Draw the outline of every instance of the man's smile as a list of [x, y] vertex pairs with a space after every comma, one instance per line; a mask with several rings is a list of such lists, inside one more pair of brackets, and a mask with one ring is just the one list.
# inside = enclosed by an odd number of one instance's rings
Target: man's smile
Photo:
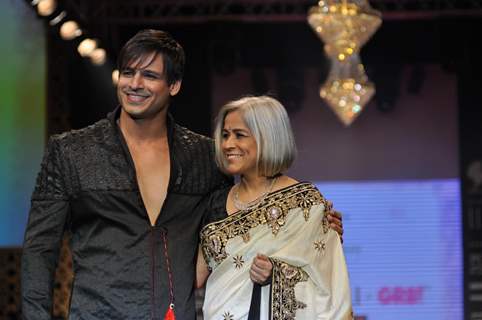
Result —
[[150, 95], [146, 93], [136, 92], [129, 91], [125, 91], [123, 92], [129, 102], [137, 103], [141, 103], [143, 102], [150, 97]]

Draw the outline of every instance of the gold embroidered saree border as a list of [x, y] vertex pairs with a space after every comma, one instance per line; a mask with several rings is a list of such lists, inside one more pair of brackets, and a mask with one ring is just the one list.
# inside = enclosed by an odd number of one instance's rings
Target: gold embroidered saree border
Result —
[[307, 281], [308, 275], [300, 267], [296, 267], [275, 259], [270, 259], [273, 266], [271, 290], [271, 302], [272, 302], [270, 314], [270, 320], [294, 320], [296, 317], [296, 310], [306, 308], [306, 304], [296, 299], [295, 290], [295, 286], [300, 282]]
[[[285, 223], [289, 211], [295, 208], [301, 208], [305, 219], [308, 220], [311, 206], [323, 203], [325, 207], [325, 212], [331, 209], [331, 204], [324, 198], [313, 184], [305, 182], [301, 182], [283, 189], [278, 190], [270, 194], [255, 208], [248, 211], [240, 211], [227, 217], [222, 220], [208, 224], [201, 231], [201, 245], [206, 262], [212, 259], [218, 264], [222, 262], [227, 256], [225, 249], [227, 243], [230, 239], [241, 236], [245, 242], [249, 242], [250, 238], [249, 234], [250, 230], [262, 224], [266, 224], [270, 227], [273, 234], [276, 235]], [[327, 232], [329, 225], [325, 215], [323, 222], [323, 226], [324, 232]]]

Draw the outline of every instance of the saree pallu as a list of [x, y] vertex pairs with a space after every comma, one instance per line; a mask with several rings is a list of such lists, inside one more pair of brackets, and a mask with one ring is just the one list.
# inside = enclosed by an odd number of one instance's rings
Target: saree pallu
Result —
[[326, 212], [330, 209], [328, 203], [312, 183], [299, 183], [269, 194], [255, 209], [237, 212], [221, 220], [206, 225], [201, 232], [201, 249], [211, 271], [207, 282], [203, 312], [205, 320], [217, 319], [224, 320], [248, 319], [253, 288], [249, 273], [252, 262], [258, 253], [268, 256], [273, 264], [271, 283], [262, 287], [259, 308], [259, 320], [304, 319], [344, 320], [353, 318], [350, 290], [347, 269], [340, 239], [337, 233], [329, 228]]

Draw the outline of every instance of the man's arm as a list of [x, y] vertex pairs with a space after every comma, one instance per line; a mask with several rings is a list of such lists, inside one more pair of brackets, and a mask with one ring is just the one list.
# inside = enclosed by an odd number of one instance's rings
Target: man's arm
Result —
[[39, 320], [52, 318], [53, 279], [67, 216], [69, 211], [69, 205], [67, 193], [64, 181], [65, 175], [60, 159], [60, 153], [56, 141], [51, 139], [48, 144], [37, 180], [35, 189], [32, 196], [31, 207], [24, 240], [21, 273], [22, 297], [22, 307], [23, 319], [32, 319]]

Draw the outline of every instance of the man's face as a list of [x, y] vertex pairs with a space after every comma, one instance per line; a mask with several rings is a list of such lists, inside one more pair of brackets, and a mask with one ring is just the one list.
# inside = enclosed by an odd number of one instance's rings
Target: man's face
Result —
[[131, 62], [120, 74], [117, 89], [118, 98], [124, 112], [135, 119], [144, 119], [151, 118], [166, 110], [169, 104], [170, 97], [177, 94], [180, 88], [180, 81], [174, 83], [169, 85], [165, 79], [163, 58], [161, 54], [152, 53]]

